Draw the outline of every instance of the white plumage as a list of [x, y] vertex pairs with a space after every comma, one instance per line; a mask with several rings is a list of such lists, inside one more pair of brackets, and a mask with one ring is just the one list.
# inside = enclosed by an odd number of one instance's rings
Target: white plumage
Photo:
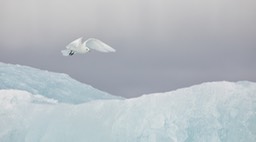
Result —
[[82, 37], [73, 41], [65, 47], [68, 49], [66, 49], [61, 51], [64, 56], [71, 56], [77, 53], [82, 54], [84, 54], [90, 51], [91, 49], [96, 50], [102, 52], [113, 52], [117, 51], [105, 43], [99, 40], [94, 38], [90, 38], [83, 42], [82, 41], [83, 38]]

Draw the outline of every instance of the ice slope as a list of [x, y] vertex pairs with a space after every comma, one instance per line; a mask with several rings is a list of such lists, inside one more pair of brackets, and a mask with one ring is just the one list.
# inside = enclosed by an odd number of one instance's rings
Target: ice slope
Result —
[[98, 90], [88, 85], [79, 82], [69, 77], [68, 75], [64, 74], [50, 72], [37, 69], [25, 66], [16, 65], [1, 63], [0, 61], [0, 89], [13, 89], [24, 90], [33, 94], [38, 94], [42, 95], [46, 97], [55, 99], [60, 102], [71, 103], [77, 104], [97, 99], [110, 99], [119, 98]]
[[0, 90], [0, 141], [3, 142], [256, 142], [256, 83], [250, 82], [213, 82], [211, 83], [206, 83], [170, 92], [153, 94], [147, 95], [137, 98], [121, 100], [97, 100], [79, 104], [59, 103], [52, 99], [30, 93], [25, 91], [9, 90]]

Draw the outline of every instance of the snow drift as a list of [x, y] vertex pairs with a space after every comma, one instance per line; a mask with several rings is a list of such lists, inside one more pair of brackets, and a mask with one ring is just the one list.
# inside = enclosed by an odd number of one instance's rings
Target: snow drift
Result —
[[[92, 101], [76, 104], [60, 101], [49, 94], [50, 96], [35, 94], [31, 91], [22, 91], [9, 88], [0, 90], [0, 142], [87, 142], [185, 142], [256, 142], [256, 83], [244, 81], [242, 82], [218, 82], [206, 83], [170, 92], [145, 95], [139, 98], [127, 99], [96, 99]], [[13, 72], [19, 72], [19, 67], [13, 66]], [[53, 79], [60, 74], [51, 74]], [[36, 70], [37, 74], [45, 71]], [[27, 68], [28, 72], [32, 68]], [[1, 74], [1, 79], [5, 78]]]

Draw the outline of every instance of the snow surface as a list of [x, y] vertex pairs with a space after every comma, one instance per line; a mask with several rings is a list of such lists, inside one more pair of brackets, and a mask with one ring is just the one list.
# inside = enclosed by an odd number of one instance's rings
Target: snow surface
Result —
[[[96, 99], [92, 101], [77, 104], [77, 101], [61, 101], [63, 98], [54, 96], [56, 94], [39, 95], [40, 90], [35, 90], [36, 94], [29, 90], [16, 90], [21, 88], [15, 86], [0, 90], [0, 142], [256, 142], [256, 83], [246, 81], [238, 82], [223, 82], [216, 82], [206, 83], [170, 92], [145, 95], [137, 98], [129, 99]], [[0, 83], [3, 87], [2, 79], [11, 81], [16, 78], [3, 77], [3, 68], [0, 71], [1, 81]], [[23, 73], [30, 70], [40, 76], [43, 71], [27, 68]], [[13, 66], [11, 72], [19, 72], [21, 67], [10, 65], [6, 66]], [[63, 75], [51, 73], [53, 79]], [[32, 85], [37, 82], [31, 83], [26, 80], [24, 86]], [[64, 88], [60, 86], [55, 86], [57, 91]], [[55, 88], [48, 86], [50, 90]], [[12, 73], [17, 75], [20, 73]]]

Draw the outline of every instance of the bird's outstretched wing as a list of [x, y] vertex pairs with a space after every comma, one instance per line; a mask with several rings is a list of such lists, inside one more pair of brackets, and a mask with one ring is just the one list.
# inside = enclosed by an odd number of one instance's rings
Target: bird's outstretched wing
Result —
[[79, 38], [73, 41], [66, 46], [67, 49], [70, 49], [78, 47], [82, 44], [82, 37]]
[[99, 40], [94, 38], [91, 38], [89, 39], [84, 42], [84, 46], [88, 47], [88, 48], [96, 50], [102, 52], [115, 52], [116, 50], [111, 47], [103, 42]]

